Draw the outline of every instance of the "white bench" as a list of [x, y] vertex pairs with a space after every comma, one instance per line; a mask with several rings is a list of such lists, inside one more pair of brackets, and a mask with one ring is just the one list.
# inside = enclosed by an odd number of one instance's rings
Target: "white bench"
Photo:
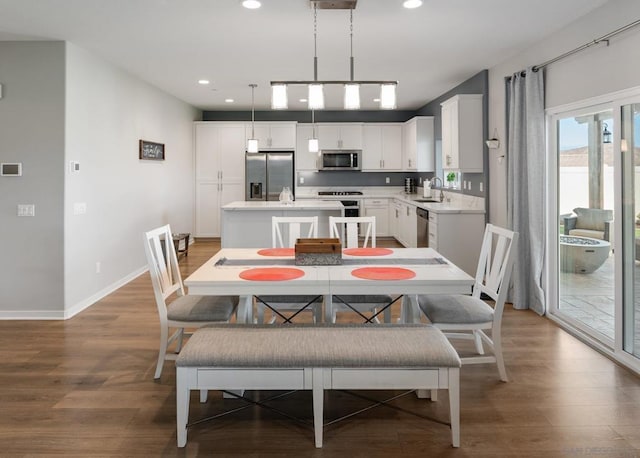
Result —
[[452, 440], [453, 447], [459, 447], [459, 370], [461, 363], [457, 353], [441, 331], [429, 325], [256, 325], [222, 324], [203, 328], [196, 331], [177, 358], [177, 447], [186, 446], [190, 396], [190, 390], [313, 390], [315, 447], [322, 448], [323, 418], [323, 389], [415, 389], [424, 390], [447, 389], [449, 393]]

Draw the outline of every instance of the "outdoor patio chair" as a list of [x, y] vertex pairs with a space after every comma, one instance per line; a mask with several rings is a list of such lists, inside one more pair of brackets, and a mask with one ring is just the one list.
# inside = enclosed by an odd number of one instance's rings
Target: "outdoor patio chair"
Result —
[[611, 242], [613, 233], [613, 211], [604, 209], [586, 208], [578, 207], [573, 209], [574, 215], [564, 217], [564, 235], [571, 235], [605, 240]]

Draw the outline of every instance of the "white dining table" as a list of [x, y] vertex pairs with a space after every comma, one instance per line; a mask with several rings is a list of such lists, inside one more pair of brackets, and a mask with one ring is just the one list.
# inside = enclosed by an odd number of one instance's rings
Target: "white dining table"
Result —
[[[417, 294], [470, 294], [474, 279], [434, 250], [430, 248], [398, 248], [384, 249], [385, 254], [380, 256], [368, 256], [349, 255], [347, 249], [342, 256], [343, 265], [321, 265], [307, 266], [295, 265], [293, 254], [266, 256], [260, 254], [260, 248], [224, 248], [214, 255], [184, 281], [190, 295], [240, 295], [237, 322], [253, 323], [253, 296], [268, 295], [322, 295], [325, 299], [325, 320], [332, 316], [332, 295], [359, 295], [382, 294], [403, 296], [401, 322], [411, 323], [420, 321], [420, 312], [417, 302]], [[363, 279], [354, 275], [354, 270], [369, 267], [401, 268], [413, 272], [414, 277], [405, 279]], [[298, 269], [298, 278], [287, 280], [248, 280], [241, 278], [254, 269], [287, 268]]]

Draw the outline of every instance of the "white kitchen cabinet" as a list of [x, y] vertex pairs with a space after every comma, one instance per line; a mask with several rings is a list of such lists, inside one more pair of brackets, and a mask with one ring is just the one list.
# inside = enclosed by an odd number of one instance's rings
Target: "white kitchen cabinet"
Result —
[[363, 145], [363, 123], [351, 123], [345, 124], [330, 123], [326, 124], [316, 124], [320, 149], [362, 149]]
[[374, 216], [376, 220], [376, 235], [383, 237], [393, 235], [390, 229], [389, 216], [389, 199], [364, 199], [364, 216]]
[[[258, 145], [259, 150], [293, 150], [296, 146], [296, 123], [292, 122], [269, 123], [265, 122], [256, 122], [253, 129], [253, 133], [258, 141]], [[252, 123], [246, 123], [246, 138], [249, 139], [252, 135]]]
[[363, 146], [362, 171], [398, 171], [402, 170], [402, 124], [365, 124], [363, 127]]
[[441, 104], [442, 110], [442, 168], [446, 170], [452, 169], [467, 172], [483, 172], [483, 153], [484, 149], [483, 136], [483, 119], [482, 94], [464, 94], [454, 96]]
[[398, 213], [398, 217], [396, 221], [397, 226], [395, 238], [406, 247], [417, 247], [417, 221], [416, 206], [414, 205], [403, 202], [399, 202], [397, 207]]
[[298, 124], [296, 136], [295, 165], [296, 170], [302, 170], [317, 171], [319, 153], [312, 153], [308, 151], [308, 140], [313, 137], [313, 129], [311, 125], [305, 124]]
[[429, 116], [417, 116], [404, 123], [402, 132], [403, 140], [403, 170], [426, 172], [435, 171], [435, 157], [434, 122], [434, 118]]
[[485, 225], [485, 215], [480, 213], [438, 213], [429, 211], [429, 247], [434, 249], [470, 275], [475, 276]]
[[194, 128], [195, 160], [195, 194], [196, 201], [195, 224], [195, 237], [220, 237], [220, 206], [235, 200], [244, 200], [244, 165], [246, 148], [245, 123], [209, 122], [196, 122]]
[[221, 207], [231, 202], [244, 200], [244, 183], [201, 182], [196, 184], [196, 213], [195, 236], [204, 237], [219, 237], [221, 232]]

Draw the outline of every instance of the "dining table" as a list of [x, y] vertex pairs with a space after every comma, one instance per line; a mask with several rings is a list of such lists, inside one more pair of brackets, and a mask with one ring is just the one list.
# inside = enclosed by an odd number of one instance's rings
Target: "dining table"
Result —
[[374, 295], [381, 294], [402, 296], [400, 321], [406, 323], [420, 322], [420, 313], [417, 296], [423, 294], [470, 294], [475, 280], [432, 248], [354, 248], [342, 250], [341, 265], [296, 265], [294, 248], [223, 248], [184, 280], [190, 295], [240, 295], [237, 317], [238, 323], [253, 323], [253, 297], [264, 295], [324, 295], [324, 320], [330, 322], [333, 312], [333, 296], [348, 295]]

